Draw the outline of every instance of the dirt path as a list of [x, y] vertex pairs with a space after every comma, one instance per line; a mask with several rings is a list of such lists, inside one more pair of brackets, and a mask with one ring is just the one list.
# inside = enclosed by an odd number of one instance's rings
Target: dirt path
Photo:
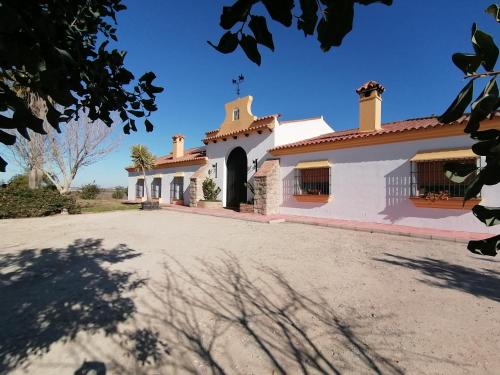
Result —
[[500, 260], [477, 257], [469, 254], [461, 244], [341, 230], [296, 224], [264, 224], [165, 211], [149, 212], [126, 211], [97, 214], [0, 221], [0, 374], [248, 374], [335, 374], [342, 373], [419, 374], [495, 374], [500, 367]]

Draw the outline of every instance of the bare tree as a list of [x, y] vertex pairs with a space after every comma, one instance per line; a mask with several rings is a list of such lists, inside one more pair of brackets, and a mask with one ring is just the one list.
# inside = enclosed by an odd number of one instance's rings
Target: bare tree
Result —
[[61, 127], [61, 133], [57, 133], [51, 126], [45, 126], [46, 136], [30, 132], [31, 140], [21, 139], [11, 148], [14, 160], [24, 169], [30, 171], [40, 171], [58, 190], [62, 194], [69, 192], [71, 185], [79, 171], [83, 168], [97, 162], [112, 151], [119, 145], [120, 137], [112, 137], [112, 128], [108, 127], [101, 121], [91, 121], [85, 113], [81, 113], [77, 119], [71, 120]]

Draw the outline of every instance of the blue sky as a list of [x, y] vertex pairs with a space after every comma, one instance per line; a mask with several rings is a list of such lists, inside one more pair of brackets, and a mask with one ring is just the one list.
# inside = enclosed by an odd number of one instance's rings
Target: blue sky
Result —
[[[156, 156], [171, 152], [171, 136], [179, 132], [186, 135], [186, 147], [200, 146], [205, 131], [217, 128], [224, 118], [224, 103], [236, 98], [231, 79], [242, 73], [245, 77], [241, 95], [254, 95], [253, 111], [257, 116], [281, 112], [283, 119], [296, 119], [322, 115], [335, 130], [357, 127], [358, 118], [358, 98], [354, 90], [368, 80], [377, 80], [385, 86], [382, 117], [384, 122], [441, 113], [463, 85], [461, 72], [451, 64], [451, 53], [471, 51], [470, 30], [473, 21], [498, 38], [497, 25], [483, 10], [494, 0], [413, 1], [397, 0], [389, 7], [383, 5], [357, 6], [353, 30], [345, 39], [342, 46], [324, 54], [314, 38], [305, 38], [300, 31], [272, 22], [268, 23], [276, 46], [275, 53], [261, 47], [263, 61], [260, 67], [250, 62], [240, 50], [230, 55], [221, 55], [205, 42], [209, 39], [216, 43], [223, 32], [218, 23], [222, 6], [232, 2], [189, 0], [178, 1], [146, 0], [140, 1], [124, 0], [129, 9], [120, 13], [116, 48], [128, 51], [126, 65], [138, 76], [149, 69], [157, 74], [157, 83], [166, 89], [158, 100], [159, 109], [152, 118], [155, 128], [154, 133], [146, 133], [141, 125], [138, 132], [124, 137], [120, 147], [100, 162], [81, 171], [74, 185], [95, 181], [102, 186], [126, 185], [126, 171], [122, 168], [129, 163], [129, 146], [138, 143], [146, 144]], [[17, 172], [13, 163], [0, 179], [5, 179]]]

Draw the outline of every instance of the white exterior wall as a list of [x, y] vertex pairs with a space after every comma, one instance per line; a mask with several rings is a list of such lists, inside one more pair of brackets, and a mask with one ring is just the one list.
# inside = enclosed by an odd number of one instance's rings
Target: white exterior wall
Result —
[[323, 117], [319, 118], [309, 119], [281, 123], [275, 127], [275, 147], [286, 144], [295, 142], [333, 132], [335, 131], [324, 121]]
[[[176, 173], [180, 172], [184, 172], [183, 181], [183, 195], [184, 205], [189, 205], [189, 185], [191, 176], [199, 169], [201, 165], [194, 165], [190, 166], [182, 166], [152, 170], [147, 172], [146, 177], [146, 181], [149, 185], [150, 193], [151, 195], [151, 184], [155, 176], [161, 177], [161, 197], [159, 201], [161, 203], [170, 203], [170, 186]], [[129, 172], [128, 183], [128, 201], [136, 201], [135, 192], [135, 187], [138, 178], [142, 177], [142, 173], [133, 172]], [[144, 190], [144, 201], [146, 193]]]
[[[500, 233], [500, 227], [487, 227], [473, 216], [470, 210], [427, 208], [417, 208], [409, 201], [410, 191], [410, 159], [419, 151], [464, 147], [470, 146], [473, 142], [468, 136], [458, 136], [396, 143], [319, 152], [280, 156], [280, 171], [283, 184], [283, 201], [280, 209], [280, 213], [341, 219], [453, 230], [492, 233]], [[299, 161], [329, 160], [331, 164], [331, 201], [323, 204], [298, 202], [293, 198], [294, 168]], [[500, 186], [485, 186], [482, 191], [482, 204], [489, 206], [500, 206]]]
[[[211, 171], [211, 177], [222, 190], [221, 194], [218, 198], [222, 200], [224, 207], [226, 204], [226, 181], [227, 171], [226, 162], [229, 154], [235, 147], [241, 147], [247, 155], [247, 181], [252, 182], [252, 178], [255, 173], [253, 166], [253, 160], [258, 159], [258, 168], [269, 157], [268, 150], [274, 147], [275, 133], [268, 130], [263, 130], [263, 134], [253, 133], [246, 137], [240, 134], [236, 140], [229, 136], [226, 141], [218, 140], [217, 143], [210, 143], [206, 146], [207, 156], [209, 159], [209, 168]], [[212, 166], [217, 162], [217, 177], [215, 177]], [[251, 193], [247, 191], [248, 198], [251, 198]]]

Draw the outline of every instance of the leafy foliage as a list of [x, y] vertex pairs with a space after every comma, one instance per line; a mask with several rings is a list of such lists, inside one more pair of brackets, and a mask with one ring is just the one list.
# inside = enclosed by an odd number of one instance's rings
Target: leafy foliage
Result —
[[36, 189], [29, 189], [27, 182], [23, 182], [23, 177], [16, 176], [5, 186], [0, 188], [0, 219], [7, 218], [37, 217], [46, 216], [61, 213], [63, 209], [67, 209], [70, 214], [80, 213], [80, 207], [77, 205], [75, 197], [71, 195], [61, 195], [57, 190], [47, 187]]
[[146, 199], [149, 203], [150, 199], [149, 185], [146, 181], [146, 171], [152, 169], [155, 163], [155, 158], [146, 146], [138, 144], [131, 147], [131, 159], [134, 167], [137, 171], [141, 171], [143, 175], [144, 179], [144, 183], [146, 191]]
[[117, 186], [113, 192], [112, 194], [112, 198], [115, 199], [122, 199], [127, 196], [128, 189], [126, 187], [118, 186]]
[[[471, 111], [464, 133], [470, 134], [471, 138], [478, 141], [471, 147], [474, 153], [485, 158], [486, 165], [473, 179], [465, 191], [464, 202], [477, 196], [481, 191], [484, 185], [494, 185], [500, 183], [500, 130], [495, 129], [485, 130], [480, 130], [480, 124], [483, 120], [494, 117], [500, 105], [497, 77], [500, 72], [494, 70], [499, 56], [499, 50], [491, 35], [477, 28], [477, 24], [473, 24], [471, 38], [474, 54], [468, 53], [457, 53], [453, 55], [452, 61], [470, 80], [455, 99], [439, 120], [444, 123], [454, 122], [463, 116], [465, 111], [470, 105]], [[500, 236], [495, 236], [486, 240], [476, 241], [469, 241], [468, 248], [471, 252], [486, 255], [495, 256], [500, 248]], [[476, 205], [471, 209], [474, 215], [487, 226], [500, 225], [500, 208]], [[446, 163], [445, 168], [445, 174], [453, 182], [463, 181], [469, 177], [471, 171], [466, 170], [460, 163]], [[490, 77], [488, 81], [478, 97], [472, 103], [474, 86], [480, 78]], [[499, 23], [499, 6], [494, 4], [487, 8], [486, 12], [494, 16]]]
[[202, 188], [203, 192], [204, 200], [211, 201], [217, 201], [218, 196], [221, 192], [221, 188], [217, 186], [215, 182], [210, 177], [206, 177], [202, 184]]
[[[392, 0], [285, 0], [278, 1], [268, 0], [237, 0], [230, 6], [224, 6], [220, 19], [220, 26], [226, 31], [216, 45], [209, 41], [210, 45], [220, 52], [225, 54], [233, 52], [239, 45], [249, 59], [258, 65], [261, 65], [261, 56], [257, 45], [262, 45], [274, 51], [274, 42], [265, 17], [261, 15], [252, 14], [255, 5], [262, 4], [271, 18], [287, 27], [292, 26], [293, 19], [297, 17], [297, 29], [303, 31], [306, 37], [316, 34], [322, 50], [329, 51], [331, 47], [340, 46], [345, 36], [351, 31], [354, 17], [354, 4], [368, 5], [375, 3], [381, 3], [387, 5], [392, 5]], [[297, 2], [302, 14], [298, 17], [292, 14]], [[247, 26], [252, 35], [245, 30], [245, 26]], [[232, 31], [237, 26], [236, 30]]]
[[99, 187], [94, 183], [90, 183], [82, 186], [79, 194], [80, 198], [88, 200], [95, 199], [96, 199], [100, 192], [101, 191]]
[[[157, 110], [156, 95], [164, 90], [152, 84], [156, 74], [151, 72], [145, 73], [136, 82], [133, 74], [123, 65], [126, 52], [108, 48], [110, 41], [116, 41], [116, 14], [127, 7], [119, 0], [2, 0], [0, 16], [0, 119], [0, 142], [7, 145], [15, 144], [18, 134], [29, 140], [28, 129], [44, 135], [43, 121], [58, 131], [61, 122], [76, 117], [82, 109], [86, 109], [91, 120], [101, 119], [108, 127], [113, 124], [112, 113], [117, 112], [124, 125], [124, 132], [136, 131], [135, 119], [145, 117]], [[22, 97], [24, 91], [36, 96], [45, 104], [43, 114], [34, 111]], [[0, 171], [4, 171], [7, 164], [0, 156]], [[145, 120], [146, 130], [152, 131], [151, 121]]]

